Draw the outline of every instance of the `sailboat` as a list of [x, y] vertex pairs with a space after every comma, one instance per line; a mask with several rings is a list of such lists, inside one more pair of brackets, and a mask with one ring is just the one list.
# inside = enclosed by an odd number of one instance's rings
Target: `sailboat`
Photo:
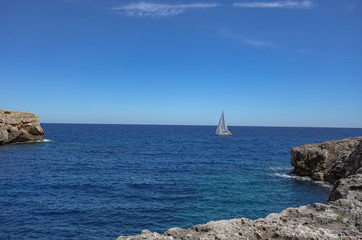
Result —
[[225, 122], [224, 116], [224, 112], [222, 110], [222, 114], [219, 121], [218, 126], [215, 133], [218, 135], [224, 136], [231, 135], [232, 135], [231, 131], [229, 131], [227, 126]]

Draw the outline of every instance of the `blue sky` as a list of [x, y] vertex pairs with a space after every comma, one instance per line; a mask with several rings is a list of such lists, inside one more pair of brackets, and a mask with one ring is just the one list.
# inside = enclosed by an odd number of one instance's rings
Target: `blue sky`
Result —
[[304, 126], [327, 127], [362, 127], [362, 2], [358, 0], [280, 0], [200, 1], [182, 0], [178, 1], [76, 0], [1, 0], [0, 5], [0, 109], [6, 109], [33, 112], [40, 116], [41, 122], [169, 124], [216, 125], [223, 109], [228, 124], [244, 126]]

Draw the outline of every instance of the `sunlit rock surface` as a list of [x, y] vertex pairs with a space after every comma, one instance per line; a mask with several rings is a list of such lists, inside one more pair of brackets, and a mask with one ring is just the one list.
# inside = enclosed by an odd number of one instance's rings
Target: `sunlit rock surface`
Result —
[[28, 142], [41, 141], [44, 136], [44, 132], [41, 126], [40, 127], [39, 117], [32, 113], [27, 113], [18, 111], [0, 110], [0, 145], [7, 144]]

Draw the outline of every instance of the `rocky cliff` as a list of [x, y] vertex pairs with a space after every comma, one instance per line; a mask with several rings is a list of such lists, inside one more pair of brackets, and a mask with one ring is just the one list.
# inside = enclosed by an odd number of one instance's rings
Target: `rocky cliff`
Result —
[[291, 155], [292, 160], [291, 163], [294, 168], [294, 173], [301, 176], [309, 176], [316, 180], [328, 181], [333, 183], [339, 179], [347, 177], [354, 174], [362, 167], [360, 157], [358, 161], [358, 156], [351, 155], [356, 152], [357, 149], [361, 149], [361, 145], [362, 137], [355, 137], [357, 138], [352, 138], [335, 141], [329, 141], [317, 144], [310, 144], [292, 148]]
[[217, 221], [212, 221], [208, 223], [194, 226], [188, 229], [172, 228], [161, 234], [151, 232], [147, 230], [142, 231], [140, 235], [134, 236], [120, 236], [117, 240], [143, 239], [166, 240], [188, 239], [192, 240], [211, 239], [219, 240], [226, 239], [287, 239], [291, 240], [308, 239], [362, 239], [362, 137], [331, 141], [318, 144], [313, 144], [296, 147], [291, 150], [292, 164], [295, 168], [294, 173], [320, 180], [327, 180], [335, 184], [331, 192], [327, 204], [317, 203], [312, 206], [302, 206], [298, 208], [289, 208], [279, 213], [273, 213], [262, 219], [252, 220], [246, 218]]
[[38, 141], [42, 140], [44, 136], [44, 132], [40, 125], [39, 121], [39, 117], [32, 113], [28, 113], [16, 111], [0, 110], [0, 145], [7, 144], [25, 142], [29, 142]]

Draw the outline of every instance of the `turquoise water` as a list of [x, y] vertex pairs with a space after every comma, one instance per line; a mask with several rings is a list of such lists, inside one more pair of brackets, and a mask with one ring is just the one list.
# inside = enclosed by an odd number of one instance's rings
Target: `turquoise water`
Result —
[[330, 189], [322, 183], [311, 182], [306, 179], [294, 179], [288, 174], [292, 169], [290, 163], [290, 148], [300, 145], [357, 136], [362, 136], [362, 129], [311, 128], [247, 127], [230, 127], [233, 136], [223, 137], [214, 135], [215, 127], [201, 126], [94, 125], [70, 124], [42, 124], [48, 141], [43, 143], [0, 146], [0, 239], [114, 239], [118, 236], [136, 234], [145, 229], [162, 232], [171, 227], [180, 227], [185, 228], [212, 220], [246, 217], [256, 219], [292, 206], [297, 206], [326, 201]]

